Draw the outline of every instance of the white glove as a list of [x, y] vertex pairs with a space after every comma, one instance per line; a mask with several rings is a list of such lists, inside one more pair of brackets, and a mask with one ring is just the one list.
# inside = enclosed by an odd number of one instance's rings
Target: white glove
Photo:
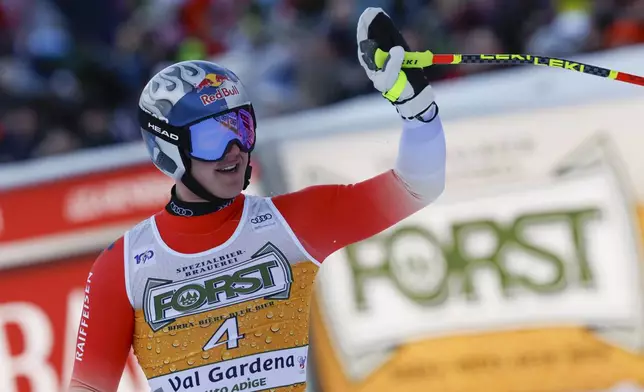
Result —
[[[417, 119], [425, 122], [430, 121], [435, 117], [437, 110], [433, 110], [428, 119], [426, 115], [430, 108], [435, 107], [434, 94], [421, 69], [412, 69], [402, 70], [405, 50], [409, 50], [408, 45], [387, 14], [380, 8], [368, 7], [359, 18], [357, 29], [358, 58], [361, 65], [377, 90], [395, 106], [401, 117], [408, 120]], [[381, 70], [377, 67], [375, 61], [376, 48], [390, 52]]]

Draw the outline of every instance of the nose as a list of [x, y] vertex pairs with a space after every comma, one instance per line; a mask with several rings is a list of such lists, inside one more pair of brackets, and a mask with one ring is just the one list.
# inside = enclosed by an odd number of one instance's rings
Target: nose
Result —
[[240, 156], [241, 152], [241, 150], [237, 144], [233, 142], [231, 142], [228, 146], [226, 151], [224, 155], [221, 159], [223, 161], [228, 162], [226, 161], [231, 161], [236, 159]]
[[232, 156], [237, 155], [241, 153], [241, 151], [239, 147], [236, 143], [232, 143], [227, 152], [226, 155], [227, 156], [234, 155]]

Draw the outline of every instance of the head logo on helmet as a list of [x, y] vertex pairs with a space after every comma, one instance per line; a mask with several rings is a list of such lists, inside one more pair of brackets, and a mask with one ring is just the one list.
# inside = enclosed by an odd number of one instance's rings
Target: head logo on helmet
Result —
[[148, 123], [148, 128], [162, 135], [175, 141], [179, 141], [179, 136], [173, 133], [167, 131], [149, 122]]

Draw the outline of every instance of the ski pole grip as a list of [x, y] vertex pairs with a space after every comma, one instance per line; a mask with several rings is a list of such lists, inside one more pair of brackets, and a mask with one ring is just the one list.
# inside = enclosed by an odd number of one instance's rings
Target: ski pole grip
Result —
[[[405, 55], [403, 63], [402, 68], [424, 68], [433, 65], [434, 55], [431, 51], [428, 50], [423, 52], [405, 52]], [[376, 49], [374, 59], [377, 67], [382, 68], [389, 53], [384, 51], [380, 49]]]

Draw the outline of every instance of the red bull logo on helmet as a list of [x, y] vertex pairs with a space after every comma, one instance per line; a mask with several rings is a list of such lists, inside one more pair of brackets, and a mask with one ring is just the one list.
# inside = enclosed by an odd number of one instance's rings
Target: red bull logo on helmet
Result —
[[218, 87], [223, 84], [224, 81], [230, 80], [228, 76], [224, 75], [210, 73], [205, 76], [203, 80], [195, 86], [198, 92], [201, 92], [204, 88], [209, 87]]
[[216, 93], [210, 94], [203, 94], [199, 97], [203, 105], [206, 106], [213, 103], [226, 97], [239, 95], [240, 93], [237, 87], [238, 86], [234, 86], [230, 89], [226, 88], [227, 87], [218, 88]]

